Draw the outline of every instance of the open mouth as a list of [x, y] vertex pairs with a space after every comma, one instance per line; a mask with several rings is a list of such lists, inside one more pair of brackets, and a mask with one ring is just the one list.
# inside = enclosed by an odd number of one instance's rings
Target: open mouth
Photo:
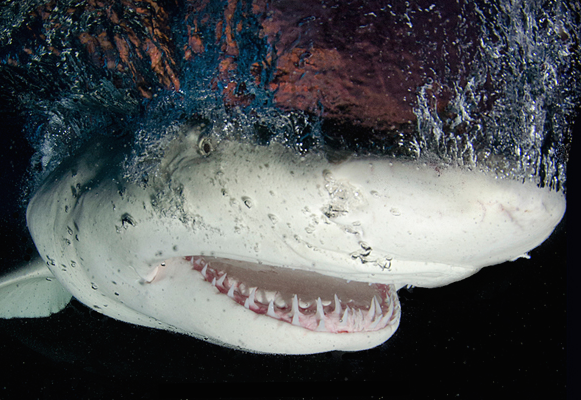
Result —
[[230, 259], [201, 256], [186, 256], [185, 260], [192, 268], [203, 276], [204, 280], [215, 287], [218, 291], [254, 313], [262, 315], [313, 331], [336, 333], [348, 333], [376, 331], [397, 323], [400, 307], [395, 286], [382, 284], [351, 281], [319, 274], [314, 272], [249, 263]]

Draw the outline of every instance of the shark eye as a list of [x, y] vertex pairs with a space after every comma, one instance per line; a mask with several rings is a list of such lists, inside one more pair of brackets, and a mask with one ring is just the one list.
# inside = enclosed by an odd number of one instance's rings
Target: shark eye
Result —
[[210, 138], [206, 137], [202, 137], [199, 142], [198, 144], [199, 148], [199, 151], [201, 155], [206, 156], [210, 155], [214, 150], [214, 146]]

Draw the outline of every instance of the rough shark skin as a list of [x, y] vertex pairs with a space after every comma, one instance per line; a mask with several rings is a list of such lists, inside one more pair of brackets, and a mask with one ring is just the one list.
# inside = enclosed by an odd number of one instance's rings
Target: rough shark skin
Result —
[[[0, 288], [1, 317], [33, 317], [49, 315], [65, 306], [71, 295], [100, 313], [134, 324], [180, 332], [227, 346], [259, 353], [307, 354], [335, 350], [356, 351], [380, 345], [396, 331], [401, 313], [395, 290], [407, 285], [436, 287], [466, 278], [484, 267], [524, 256], [548, 237], [565, 213], [565, 195], [530, 183], [498, 179], [492, 174], [382, 158], [354, 158], [332, 164], [319, 154], [298, 155], [279, 144], [260, 146], [225, 140], [216, 144], [198, 127], [186, 131], [168, 148], [158, 174], [143, 187], [124, 179], [122, 144], [111, 141], [93, 144], [80, 156], [62, 164], [42, 186], [28, 205], [28, 227], [48, 271], [40, 261], [3, 279]], [[284, 286], [291, 273], [299, 278], [274, 300], [260, 290]], [[38, 296], [27, 304], [14, 294], [25, 292], [27, 287], [34, 293], [50, 293], [53, 297]], [[249, 271], [268, 271], [274, 278], [251, 278], [251, 272], [235, 272], [235, 264]], [[228, 279], [218, 270], [219, 262], [230, 263]], [[359, 300], [352, 293], [363, 293], [365, 287], [373, 288]], [[239, 286], [245, 278], [255, 289]], [[291, 290], [305, 290], [296, 297]], [[333, 329], [335, 322], [344, 328]]]

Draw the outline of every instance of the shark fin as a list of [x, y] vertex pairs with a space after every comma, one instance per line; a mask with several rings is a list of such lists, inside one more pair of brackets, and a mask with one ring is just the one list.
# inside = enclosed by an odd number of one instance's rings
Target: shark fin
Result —
[[43, 260], [38, 255], [26, 265], [0, 277], [0, 318], [27, 318], [46, 317], [63, 309], [70, 302], [72, 295], [56, 279]]

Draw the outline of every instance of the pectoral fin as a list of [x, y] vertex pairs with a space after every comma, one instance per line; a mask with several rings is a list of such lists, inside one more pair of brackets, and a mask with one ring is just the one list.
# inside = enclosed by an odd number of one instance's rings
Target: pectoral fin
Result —
[[56, 279], [39, 255], [28, 263], [18, 269], [0, 277], [0, 318], [27, 318], [46, 317], [63, 309], [69, 302], [72, 296]]

